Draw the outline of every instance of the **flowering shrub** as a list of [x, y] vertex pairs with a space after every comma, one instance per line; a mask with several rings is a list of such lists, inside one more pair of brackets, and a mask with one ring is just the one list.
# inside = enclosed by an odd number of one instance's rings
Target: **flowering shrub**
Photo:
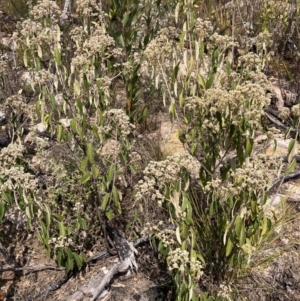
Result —
[[[38, 1], [36, 6], [30, 8], [29, 17], [19, 25], [19, 29], [13, 36], [23, 54], [23, 62], [30, 72], [29, 80], [36, 100], [35, 112], [30, 105], [20, 101], [21, 95], [10, 97], [5, 101], [17, 112], [26, 112], [26, 116], [31, 118], [31, 132], [38, 131], [33, 123], [40, 119], [42, 130], [62, 144], [55, 155], [55, 147], [49, 149], [47, 140], [43, 145], [37, 135], [31, 134], [31, 141], [35, 146], [37, 152], [33, 160], [29, 163], [32, 172], [47, 174], [42, 184], [33, 174], [26, 173], [21, 165], [15, 168], [16, 160], [3, 168], [2, 177], [3, 198], [7, 200], [11, 194], [16, 199], [23, 198], [22, 210], [26, 211], [29, 219], [38, 228], [37, 233], [39, 239], [44, 245], [48, 254], [55, 257], [59, 265], [65, 266], [68, 271], [76, 266], [80, 268], [84, 265], [84, 255], [79, 255], [91, 241], [83, 232], [93, 227], [96, 215], [87, 216], [87, 212], [98, 210], [109, 218], [121, 213], [122, 188], [126, 182], [125, 175], [130, 162], [131, 141], [127, 138], [133, 134], [134, 127], [123, 110], [111, 108], [110, 87], [117, 71], [107, 67], [118, 52], [114, 49], [115, 41], [106, 31], [103, 21], [103, 12], [95, 1], [78, 1], [75, 6], [81, 22], [70, 29], [68, 37], [63, 34], [61, 23], [62, 11], [54, 1]], [[1, 219], [14, 203], [8, 201], [2, 204]], [[10, 148], [3, 149], [3, 154], [16, 144], [11, 144]], [[12, 192], [20, 188], [20, 194]], [[46, 191], [40, 188], [46, 185]], [[113, 144], [116, 148], [111, 152]], [[108, 147], [110, 152], [104, 152]], [[66, 156], [62, 157], [61, 150]]]
[[[213, 300], [213, 296], [230, 300], [236, 294], [231, 287], [233, 282], [251, 266], [251, 256], [274, 231], [273, 222], [265, 205], [268, 187], [276, 175], [281, 163], [265, 156], [253, 156], [254, 136], [261, 128], [261, 118], [264, 114], [263, 108], [270, 103], [270, 96], [267, 92], [270, 86], [266, 76], [262, 72], [264, 57], [248, 52], [234, 60], [229, 55], [238, 45], [231, 37], [215, 33], [210, 22], [195, 18], [195, 13], [188, 2], [179, 3], [178, 20], [184, 20], [181, 31], [171, 28], [161, 30], [156, 38], [151, 41], [145, 51], [153, 79], [158, 89], [162, 90], [164, 103], [169, 105], [169, 111], [172, 118], [180, 119], [182, 123], [182, 141], [187, 145], [190, 155], [196, 157], [200, 163], [198, 178], [191, 181], [189, 169], [179, 158], [170, 157], [160, 162], [150, 162], [144, 172], [144, 178], [136, 186], [136, 199], [155, 199], [159, 206], [163, 206], [168, 210], [170, 219], [177, 229], [166, 238], [160, 230], [154, 229], [154, 236], [161, 241], [159, 249], [166, 258], [177, 288], [177, 300]], [[201, 278], [205, 274], [219, 288], [211, 292], [211, 297], [198, 290], [206, 283]], [[188, 50], [184, 46], [184, 41], [188, 41]], [[179, 42], [174, 42], [174, 38], [179, 38]], [[198, 267], [195, 274], [194, 264]], [[194, 164], [190, 158], [188, 164]], [[232, 156], [227, 160], [229, 152]]]

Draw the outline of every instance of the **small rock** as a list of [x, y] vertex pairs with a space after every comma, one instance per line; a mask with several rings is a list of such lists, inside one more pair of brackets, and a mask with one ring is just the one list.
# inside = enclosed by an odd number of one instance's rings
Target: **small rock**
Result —
[[285, 90], [284, 89], [283, 94], [285, 97], [285, 105], [289, 107], [290, 107], [296, 104], [297, 102], [297, 94], [290, 92], [292, 91]]
[[60, 119], [59, 121], [62, 125], [64, 128], [69, 128], [70, 126], [71, 119], [63, 118], [64, 119]]
[[0, 111], [0, 122], [4, 121], [6, 118], [6, 116], [4, 112]]
[[29, 144], [33, 142], [34, 138], [34, 134], [31, 132], [29, 132], [24, 139], [24, 144]]
[[[277, 157], [287, 156], [288, 154], [288, 147], [291, 140], [292, 139], [275, 139], [276, 141], [276, 145], [274, 141], [270, 143], [266, 149], [265, 150], [265, 154], [270, 155]], [[295, 149], [295, 155], [298, 151], [298, 149]]]
[[259, 143], [257, 144], [264, 142], [268, 139], [267, 135], [263, 134], [258, 136], [254, 139], [255, 143]]
[[185, 153], [186, 151], [183, 144], [180, 140], [178, 134], [179, 127], [175, 124], [172, 124], [171, 121], [161, 122], [161, 130], [160, 135], [161, 133], [160, 149], [163, 156], [165, 157], [176, 154], [181, 153]]
[[22, 84], [22, 89], [26, 92], [31, 92], [32, 90], [32, 74], [31, 76], [30, 72], [26, 71], [27, 72], [23, 72], [20, 77], [20, 80]]
[[288, 197], [288, 201], [293, 202], [300, 202], [300, 186], [297, 180], [295, 184], [290, 184], [287, 186], [287, 190], [286, 195]]
[[271, 197], [267, 199], [266, 204], [270, 206], [275, 207], [279, 205], [280, 203], [281, 205], [282, 199], [283, 196], [278, 194], [274, 194], [276, 195], [269, 196]]
[[37, 132], [42, 133], [43, 133], [47, 130], [47, 126], [42, 123], [38, 123], [40, 124], [37, 124], [34, 128]]
[[275, 99], [275, 103], [277, 108], [279, 109], [283, 107], [284, 107], [284, 100], [282, 94], [281, 88], [279, 86], [272, 84], [271, 92], [273, 100], [274, 99]]
[[64, 101], [63, 93], [58, 93], [60, 94], [56, 94], [55, 97], [55, 101], [57, 105], [63, 105]]

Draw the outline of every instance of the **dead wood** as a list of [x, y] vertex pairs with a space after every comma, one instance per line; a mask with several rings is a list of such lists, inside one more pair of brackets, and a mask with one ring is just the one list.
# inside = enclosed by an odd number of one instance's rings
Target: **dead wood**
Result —
[[51, 265], [43, 264], [39, 264], [37, 265], [21, 267], [16, 267], [0, 268], [0, 272], [4, 272], [9, 271], [18, 272], [23, 271], [24, 273], [22, 274], [26, 275], [30, 273], [39, 272], [39, 271], [48, 270], [55, 270], [60, 271], [64, 270], [64, 268]]
[[[110, 271], [105, 275], [99, 273], [92, 279], [82, 286], [82, 288], [72, 294], [72, 295], [68, 301], [79, 301], [90, 296], [89, 300], [96, 300], [100, 297], [104, 297], [108, 292], [105, 288], [111, 281], [114, 276], [119, 273], [123, 273], [130, 268], [134, 267], [137, 264], [132, 262], [133, 259], [129, 257], [127, 259], [112, 266]], [[35, 300], [40, 297], [58, 289], [64, 284], [71, 278], [76, 274], [73, 272], [66, 275], [58, 281], [44, 289], [38, 292], [33, 294], [26, 299], [26, 301], [31, 301]], [[107, 251], [103, 251], [86, 260], [87, 265], [93, 261], [99, 260], [111, 256]], [[133, 250], [135, 250], [134, 246], [135, 247], [149, 241], [149, 237], [142, 237], [137, 240], [133, 245]], [[28, 269], [28, 270], [32, 269], [31, 273], [34, 272], [33, 268], [38, 266], [33, 266], [31, 267], [23, 267]], [[52, 269], [52, 267], [58, 270], [62, 268], [51, 266], [49, 264], [48, 268]], [[132, 251], [131, 256], [134, 256], [134, 251]], [[90, 299], [95, 297], [96, 299]], [[127, 243], [130, 245], [132, 243]], [[42, 265], [39, 266], [42, 267]], [[22, 270], [22, 268], [19, 269]]]
[[297, 172], [293, 172], [285, 176], [278, 177], [278, 178], [274, 180], [270, 188], [268, 189], [270, 190], [276, 186], [276, 185], [281, 184], [290, 180], [300, 177], [300, 171], [295, 171]]
[[93, 301], [97, 300], [100, 297], [105, 297], [108, 292], [105, 288], [109, 285], [112, 279], [116, 274], [124, 272], [129, 269], [131, 264], [129, 258], [124, 261], [119, 262], [111, 267], [109, 271], [106, 275], [98, 274], [93, 278], [86, 283], [69, 298], [68, 301], [82, 301], [84, 297], [86, 300]]
[[70, 279], [74, 274], [74, 272], [72, 271], [66, 275], [58, 281], [46, 288], [42, 290], [37, 293], [31, 294], [27, 299], [26, 297], [25, 301], [30, 301], [37, 300], [37, 298], [47, 294], [50, 292], [54, 291], [58, 289]]
[[291, 133], [297, 133], [297, 130], [293, 128], [288, 129], [290, 128], [289, 127], [285, 125], [275, 117], [270, 114], [269, 114], [265, 112], [265, 116], [273, 123], [277, 126], [282, 129], [287, 130], [289, 129]]

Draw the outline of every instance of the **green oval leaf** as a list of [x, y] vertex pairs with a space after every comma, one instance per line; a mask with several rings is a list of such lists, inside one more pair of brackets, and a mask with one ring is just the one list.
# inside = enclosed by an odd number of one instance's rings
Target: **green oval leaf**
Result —
[[230, 255], [234, 245], [231, 237], [228, 237], [228, 239], [226, 245], [226, 254], [225, 254], [227, 258], [229, 255]]
[[123, 18], [123, 21], [122, 21], [124, 28], [127, 24], [129, 19], [130, 13], [131, 12], [127, 12]]
[[112, 165], [108, 168], [107, 175], [107, 184], [106, 182], [107, 187], [109, 186], [112, 181], [114, 173], [114, 165]]
[[112, 210], [110, 208], [106, 213], [106, 218], [107, 216], [108, 220], [111, 220], [112, 219], [114, 215]]
[[27, 48], [24, 52], [23, 56], [23, 60], [25, 67], [28, 67], [28, 58], [27, 53], [28, 49]]
[[54, 51], [54, 55], [56, 64], [59, 66], [61, 65], [61, 54], [58, 48], [55, 48]]
[[103, 198], [102, 199], [101, 208], [104, 212], [105, 211], [110, 198], [110, 194], [108, 193], [107, 192]]
[[200, 85], [201, 85], [204, 90], [206, 90], [206, 83], [202, 75], [200, 73], [198, 76], [198, 81]]
[[82, 184], [83, 184], [90, 180], [91, 174], [88, 170], [86, 173], [85, 171], [85, 173], [82, 177], [80, 181], [81, 183]]
[[242, 223], [241, 228], [239, 240], [239, 246], [241, 247], [245, 244], [246, 238], [246, 230], [243, 224]]
[[92, 164], [94, 163], [94, 152], [93, 147], [91, 143], [87, 143], [87, 154], [89, 162]]
[[77, 267], [80, 269], [82, 268], [84, 262], [82, 257], [77, 254], [78, 253], [72, 252], [72, 254], [76, 262]]
[[240, 236], [242, 224], [242, 220], [240, 216], [237, 216], [235, 222], [235, 232], [238, 237]]
[[57, 223], [59, 231], [59, 235], [65, 237], [66, 235], [65, 227], [64, 226], [63, 222], [59, 222]]
[[291, 139], [290, 143], [289, 141], [288, 150], [288, 156], [290, 154], [294, 147], [295, 143], [295, 139]]
[[94, 179], [98, 178], [99, 172], [99, 170], [97, 166], [95, 165], [93, 165], [92, 168], [92, 174]]
[[297, 164], [296, 160], [294, 159], [296, 158], [294, 158], [288, 167], [285, 173], [285, 175], [287, 175], [292, 172], [293, 172]]
[[41, 45], [37, 45], [37, 50], [39, 58], [42, 58], [42, 50], [40, 46]]
[[265, 217], [263, 222], [261, 235], [264, 235], [265, 234], [270, 230], [271, 226], [271, 221], [266, 217]]
[[249, 158], [252, 152], [254, 141], [253, 139], [247, 139], [246, 144], [246, 153]]
[[88, 161], [88, 157], [84, 157], [81, 162], [80, 165], [80, 171], [83, 173], [87, 172], [86, 171], [86, 169]]
[[0, 225], [2, 222], [3, 218], [5, 214], [5, 204], [2, 202], [0, 202]]
[[296, 139], [291, 139], [291, 140], [288, 147], [288, 163], [292, 163], [291, 162], [297, 152], [297, 144], [295, 140]]
[[58, 129], [57, 138], [58, 142], [61, 142], [63, 133], [63, 128], [61, 124], [58, 125]]

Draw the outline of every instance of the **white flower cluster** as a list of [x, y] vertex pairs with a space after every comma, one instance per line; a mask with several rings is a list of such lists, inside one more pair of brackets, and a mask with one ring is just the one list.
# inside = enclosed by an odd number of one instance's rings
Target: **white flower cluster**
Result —
[[139, 200], [149, 196], [153, 200], [157, 200], [159, 205], [162, 205], [162, 203], [165, 199], [163, 193], [165, 185], [173, 183], [180, 179], [180, 173], [183, 169], [186, 170], [192, 170], [195, 163], [193, 160], [193, 157], [188, 154], [176, 154], [176, 155], [167, 157], [167, 159], [163, 161], [151, 161], [145, 169], [143, 179], [139, 181], [136, 187], [136, 199]]
[[130, 160], [132, 163], [138, 161], [138, 162], [142, 160], [142, 158], [140, 154], [136, 152], [133, 152], [129, 154]]
[[218, 46], [219, 49], [223, 51], [229, 48], [230, 47], [237, 47], [238, 45], [234, 40], [232, 37], [225, 35], [221, 35], [217, 33], [213, 33], [211, 37], [210, 38], [210, 42], [208, 45], [211, 51], [212, 50], [216, 48], [214, 47]]
[[[19, 38], [21, 42], [26, 44], [27, 47], [34, 49], [34, 47], [38, 53], [38, 46], [42, 51], [42, 46], [48, 45], [52, 48], [59, 45], [57, 43], [60, 39], [60, 30], [58, 24], [55, 22], [58, 20], [53, 20], [48, 26], [39, 20], [32, 20], [28, 19], [22, 22], [20, 32], [13, 35], [14, 40]], [[43, 47], [45, 52], [49, 51]], [[49, 52], [46, 54], [49, 55]], [[42, 55], [45, 56], [45, 54]]]
[[69, 34], [71, 38], [75, 43], [77, 47], [77, 50], [81, 49], [85, 40], [88, 38], [88, 34], [81, 25], [72, 29]]
[[91, 36], [83, 43], [83, 47], [82, 49], [89, 57], [93, 56], [97, 54], [98, 55], [104, 54], [105, 51], [108, 46], [114, 46], [114, 42], [115, 43], [113, 38], [106, 34], [102, 27], [98, 26], [96, 26], [93, 31]]
[[25, 99], [22, 95], [16, 94], [17, 95], [12, 95], [5, 100], [4, 105], [7, 110], [5, 110], [6, 118], [13, 118], [16, 116], [21, 116], [21, 114], [23, 114], [29, 117], [30, 117], [31, 121], [34, 120], [35, 109], [35, 105], [33, 104], [28, 104]]
[[197, 18], [197, 19], [194, 26], [195, 26], [195, 31], [200, 39], [203, 40], [203, 39], [211, 36], [213, 32], [213, 27], [210, 21], [204, 21], [200, 18]]
[[1, 178], [5, 181], [1, 186], [0, 190], [3, 191], [7, 188], [12, 190], [18, 188], [20, 184], [25, 189], [32, 190], [30, 191], [35, 191], [37, 187], [37, 181], [34, 176], [30, 174], [25, 172], [23, 166], [17, 166], [18, 160], [23, 158], [24, 146], [14, 143], [10, 143], [7, 148], [2, 148], [0, 155], [0, 161], [1, 163], [0, 168], [0, 172]]
[[51, 72], [45, 69], [41, 69], [41, 70], [34, 74], [33, 82], [39, 84], [40, 86], [44, 86], [53, 87], [54, 83], [58, 82], [58, 78], [56, 74], [51, 73]]
[[224, 298], [226, 300], [230, 301], [234, 300], [232, 298], [232, 294], [233, 292], [231, 287], [227, 285], [221, 284], [220, 285], [220, 289], [218, 293], [218, 296]]
[[168, 28], [166, 28], [161, 30], [156, 38], [152, 40], [151, 41], [145, 50], [144, 53], [153, 66], [156, 66], [163, 63], [165, 68], [165, 62], [163, 62], [172, 56], [173, 50], [174, 38], [177, 34], [176, 29], [172, 27]]
[[205, 188], [205, 192], [217, 194], [226, 200], [226, 196], [230, 195], [235, 196], [239, 196], [243, 193], [246, 188], [249, 193], [263, 193], [271, 182], [280, 166], [281, 161], [266, 155], [261, 155], [257, 155], [251, 162], [247, 164], [245, 163], [243, 167], [235, 169], [237, 171], [230, 171], [228, 178], [228, 182], [224, 184], [221, 183], [220, 179], [216, 179], [208, 183]]
[[56, 3], [55, 1], [45, 0], [39, 0], [37, 4], [29, 11], [31, 17], [35, 20], [47, 19], [47, 18], [51, 17], [51, 21], [58, 21], [61, 14], [61, 11], [59, 7]]
[[75, 72], [76, 68], [82, 68], [88, 66], [90, 63], [88, 56], [87, 56], [83, 54], [80, 54], [72, 58], [72, 63], [71, 61], [72, 68]]
[[291, 109], [291, 112], [294, 117], [300, 117], [300, 104], [298, 104], [294, 105]]
[[87, 18], [92, 16], [94, 12], [95, 13], [100, 13], [100, 7], [96, 0], [77, 0], [76, 3], [76, 13], [77, 13], [81, 16]]
[[[287, 107], [280, 107], [279, 110], [279, 115], [278, 115], [280, 118], [281, 119], [284, 121], [288, 120], [290, 118], [290, 114], [291, 112], [289, 108]], [[296, 108], [292, 107], [293, 112], [295, 112], [295, 109]], [[295, 114], [292, 115], [296, 116]], [[293, 109], [293, 108], [294, 108], [294, 110]]]
[[105, 111], [103, 115], [105, 119], [107, 124], [98, 128], [99, 134], [109, 134], [113, 137], [119, 139], [117, 140], [122, 140], [126, 139], [129, 134], [133, 133], [135, 127], [134, 125], [130, 123], [129, 117], [127, 116], [123, 110], [119, 109], [110, 109], [112, 110]]
[[182, 250], [179, 248], [174, 249], [176, 250], [171, 250], [168, 255], [169, 269], [170, 271], [174, 270], [178, 270], [183, 277], [187, 274], [186, 270], [189, 269], [195, 280], [199, 280], [200, 278], [203, 274], [203, 267], [202, 263], [195, 258], [193, 257], [190, 259], [189, 251], [188, 253], [186, 250]]
[[259, 33], [257, 37], [255, 39], [255, 44], [259, 52], [261, 53], [266, 50], [264, 49], [270, 48], [273, 44], [273, 42], [272, 37], [273, 37], [272, 33], [269, 32], [265, 30], [265, 31]]
[[3, 182], [0, 187], [0, 192], [4, 192], [8, 189], [13, 191], [17, 191], [21, 185], [24, 191], [36, 191], [38, 185], [38, 181], [34, 178], [34, 176], [29, 174], [25, 172], [23, 167], [14, 166], [10, 168], [6, 168], [0, 167], [0, 175]]
[[76, 54], [73, 58], [71, 63], [73, 72], [77, 68], [82, 68], [87, 69], [87, 66], [94, 64], [91, 59], [93, 56], [98, 55], [103, 58], [105, 57], [105, 52], [109, 46], [114, 46], [114, 39], [107, 34], [103, 28], [97, 25], [93, 28], [90, 36], [86, 33], [82, 27], [76, 28], [71, 31], [71, 39], [75, 42], [77, 49]]
[[[105, 73], [107, 69], [107, 65], [104, 63], [107, 58], [112, 55], [112, 52], [117, 55], [120, 53], [113, 50], [114, 43], [114, 39], [107, 34], [104, 28], [97, 24], [95, 24], [89, 31], [82, 27], [74, 28], [71, 32], [71, 38], [76, 45], [75, 57], [74, 55], [71, 62], [71, 74], [68, 81], [74, 80], [74, 83], [77, 88], [76, 92], [81, 98], [89, 101], [89, 104], [93, 104], [95, 107], [99, 107], [99, 94], [104, 93], [104, 100], [108, 106], [109, 102], [109, 99], [111, 87], [112, 79], [106, 76]], [[101, 76], [95, 65], [95, 60], [100, 60], [99, 66], [101, 69]], [[88, 91], [85, 86], [87, 81], [90, 85]]]
[[0, 192], [6, 191], [7, 189], [12, 190], [18, 190], [21, 185], [24, 191], [36, 191], [38, 185], [38, 181], [34, 177], [34, 176], [26, 172], [25, 171], [23, 166], [16, 166], [18, 159], [23, 159], [24, 146], [14, 143], [10, 143], [7, 148], [2, 148], [0, 155], [0, 176], [3, 182], [0, 187]]
[[74, 206], [73, 210], [77, 212], [84, 208], [84, 204], [80, 202], [76, 202], [74, 205]]
[[7, 168], [15, 164], [16, 164], [17, 159], [19, 159], [23, 158], [23, 154], [25, 151], [24, 145], [15, 143], [11, 143], [6, 147], [1, 149], [0, 156], [0, 158], [1, 166]]
[[[249, 79], [240, 83], [235, 88], [228, 91], [227, 87], [221, 88], [213, 88], [206, 90], [202, 98], [195, 96], [186, 98], [185, 103], [185, 110], [191, 112], [197, 112], [197, 116], [206, 116], [203, 120], [201, 126], [203, 132], [212, 133], [220, 133], [220, 123], [214, 115], [218, 112], [224, 117], [224, 121], [239, 126], [245, 119], [251, 125], [253, 129], [260, 127], [260, 123], [263, 112], [263, 107], [270, 103], [270, 95], [265, 93], [268, 86], [267, 80], [263, 77], [260, 77], [260, 83], [254, 83], [252, 77], [253, 73], [251, 73]], [[210, 115], [210, 119], [206, 117]]]
[[148, 236], [154, 235], [158, 240], [162, 242], [164, 248], [177, 246], [178, 244], [176, 241], [176, 235], [174, 230], [168, 229], [161, 229], [164, 222], [160, 221], [159, 222], [158, 224], [154, 224], [146, 223], [145, 227], [142, 233], [143, 235]]
[[260, 71], [262, 68], [262, 63], [260, 57], [256, 54], [252, 52], [248, 52], [248, 53], [238, 58], [239, 64], [240, 65], [246, 68], [248, 68]]
[[59, 236], [58, 238], [54, 237], [49, 240], [50, 245], [51, 244], [54, 244], [54, 248], [62, 248], [70, 246], [74, 246], [74, 243], [72, 239], [64, 236]]
[[186, 110], [191, 112], [196, 111], [196, 110], [199, 106], [201, 99], [199, 97], [195, 96], [190, 96], [185, 99], [184, 108]]

